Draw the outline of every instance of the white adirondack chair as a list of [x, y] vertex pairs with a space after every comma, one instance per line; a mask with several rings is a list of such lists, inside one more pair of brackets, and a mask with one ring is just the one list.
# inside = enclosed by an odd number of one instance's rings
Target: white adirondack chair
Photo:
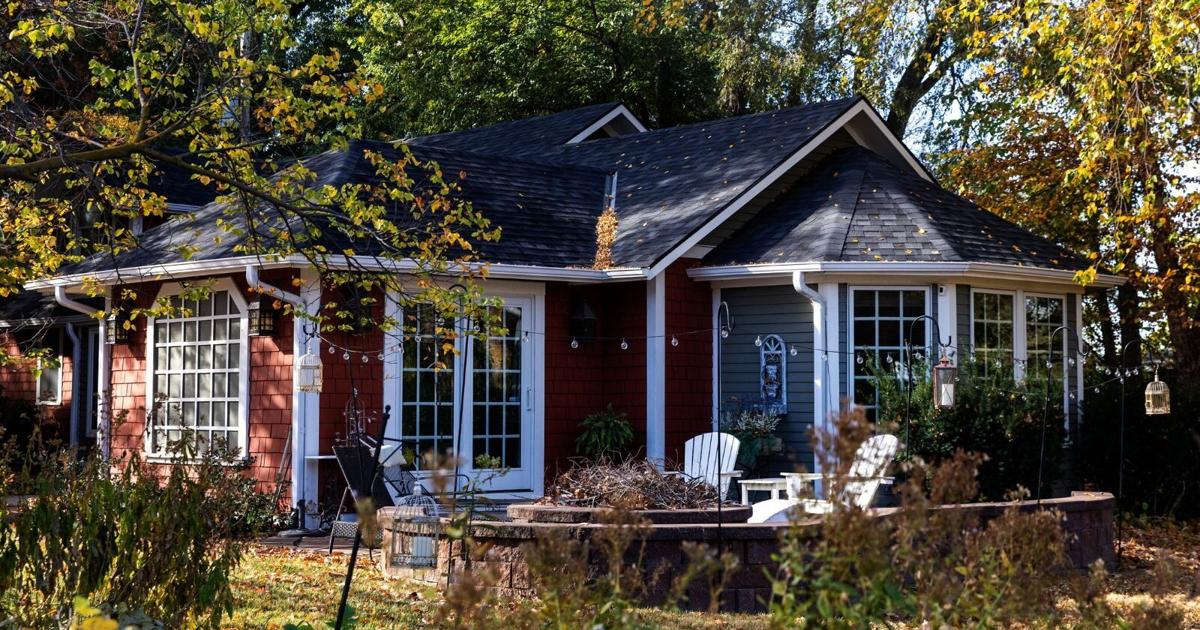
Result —
[[[897, 453], [899, 442], [895, 435], [875, 435], [864, 441], [857, 450], [836, 504], [866, 509], [870, 507], [881, 484], [891, 481], [883, 475]], [[828, 479], [827, 475], [802, 473], [798, 474], [786, 474], [788, 498], [767, 500], [754, 505], [749, 523], [785, 522], [798, 510], [810, 514], [822, 514], [830, 512], [836, 507], [834, 501], [806, 498], [805, 485]]]
[[681, 474], [694, 479], [702, 479], [715, 488], [720, 488], [720, 496], [723, 500], [727, 495], [731, 479], [741, 477], [742, 471], [734, 470], [740, 446], [740, 440], [730, 434], [714, 432], [699, 434], [685, 442]]

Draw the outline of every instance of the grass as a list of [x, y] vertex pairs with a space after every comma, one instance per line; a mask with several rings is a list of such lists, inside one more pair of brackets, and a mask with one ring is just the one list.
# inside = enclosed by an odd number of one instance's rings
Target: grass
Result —
[[[281, 630], [285, 624], [307, 622], [319, 630], [335, 617], [348, 555], [294, 551], [258, 546], [252, 549], [234, 576], [237, 605], [227, 628]], [[1152, 592], [1159, 591], [1164, 599], [1184, 612], [1184, 627], [1200, 627], [1200, 523], [1178, 523], [1167, 520], [1138, 520], [1126, 526], [1124, 534], [1124, 559], [1121, 570], [1107, 578], [1108, 602], [1123, 612], [1149, 601]], [[379, 629], [433, 627], [438, 621], [439, 594], [433, 589], [409, 582], [385, 580], [366, 557], [361, 558], [349, 600], [357, 612], [360, 629]], [[647, 609], [638, 614], [652, 626], [677, 630], [740, 629], [767, 628], [766, 616], [667, 612]], [[1167, 557], [1178, 569], [1164, 580], [1153, 568]]]

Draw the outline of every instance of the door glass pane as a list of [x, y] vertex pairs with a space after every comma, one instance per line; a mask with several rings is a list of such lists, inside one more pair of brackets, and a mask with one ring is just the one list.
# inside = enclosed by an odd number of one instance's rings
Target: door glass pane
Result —
[[521, 429], [523, 378], [521, 362], [523, 329], [523, 310], [519, 307], [506, 305], [502, 313], [494, 313], [503, 323], [504, 330], [488, 336], [486, 341], [478, 342], [472, 368], [474, 383], [485, 386], [475, 386], [473, 404], [476, 431], [473, 442], [475, 458], [485, 455], [495, 459], [500, 468], [518, 468], [522, 466]]
[[455, 357], [442, 349], [446, 339], [434, 334], [436, 313], [431, 308], [416, 306], [406, 310], [404, 321], [405, 338], [402, 344], [401, 379], [401, 431], [405, 449], [413, 449], [418, 455], [417, 465], [424, 469], [431, 461], [437, 462], [453, 453], [454, 369]]

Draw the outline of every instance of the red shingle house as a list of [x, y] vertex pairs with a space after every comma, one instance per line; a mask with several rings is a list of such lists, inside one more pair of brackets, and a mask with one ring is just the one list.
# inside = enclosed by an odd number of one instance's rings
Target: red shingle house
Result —
[[[900, 358], [906, 343], [928, 346], [935, 337], [956, 355], [971, 352], [1001, 359], [1018, 372], [1041, 370], [1062, 381], [1069, 434], [1078, 429], [1083, 367], [1072, 361], [1079, 339], [1052, 332], [1064, 325], [1080, 330], [1082, 288], [1072, 279], [1085, 260], [944, 190], [863, 98], [853, 98], [665, 129], [649, 129], [620, 104], [595, 105], [561, 113], [410, 140], [411, 151], [451, 172], [465, 171], [462, 193], [503, 232], [499, 241], [480, 245], [489, 270], [483, 291], [503, 299], [507, 334], [461, 348], [446, 371], [428, 368], [438, 342], [419, 334], [400, 337], [377, 330], [317, 335], [283, 317], [270, 335], [251, 335], [248, 319], [254, 289], [266, 288], [307, 310], [336, 298], [303, 259], [239, 256], [236, 239], [218, 229], [216, 203], [144, 231], [139, 250], [87, 260], [28, 287], [73, 312], [94, 313], [96, 305], [80, 304], [83, 282], [135, 289], [146, 305], [199, 279], [217, 279], [210, 297], [188, 305], [191, 316], [140, 321], [127, 340], [79, 346], [96, 377], [72, 380], [75, 396], [102, 401], [95, 414], [99, 449], [116, 456], [133, 451], [164, 460], [163, 444], [184, 429], [239, 445], [265, 488], [282, 479], [289, 497], [312, 501], [339, 477], [326, 459], [353, 390], [370, 409], [392, 408], [391, 434], [440, 451], [458, 441], [465, 463], [486, 452], [511, 471], [491, 482], [491, 491], [507, 498], [540, 495], [549, 477], [572, 456], [581, 418], [610, 404], [633, 420], [644, 454], [657, 461], [678, 459], [684, 440], [712, 428], [724, 399], [756, 398], [786, 415], [779, 429], [786, 451], [773, 463], [781, 469], [815, 464], [807, 433], [847, 403], [871, 410], [876, 401], [860, 356]], [[362, 151], [396, 151], [390, 144], [363, 141], [307, 160], [322, 185], [369, 177]], [[597, 219], [608, 204], [619, 218], [610, 267], [595, 269]], [[297, 359], [310, 351], [323, 360], [324, 386], [318, 394], [293, 387]], [[105, 321], [88, 320], [73, 333], [80, 338], [106, 339]], [[1115, 286], [1121, 279], [1103, 274], [1088, 290]], [[379, 307], [396, 316], [396, 301], [384, 298]], [[189, 259], [176, 252], [184, 241], [193, 245]], [[170, 412], [148, 414], [157, 401]]]

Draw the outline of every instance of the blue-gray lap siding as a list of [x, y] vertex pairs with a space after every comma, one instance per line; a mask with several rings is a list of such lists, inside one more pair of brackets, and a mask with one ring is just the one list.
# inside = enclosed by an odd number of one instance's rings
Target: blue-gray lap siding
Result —
[[799, 350], [796, 356], [787, 355], [787, 416], [782, 420], [778, 433], [784, 443], [784, 453], [760, 462], [760, 468], [769, 472], [793, 471], [801, 466], [812, 471], [813, 456], [808, 434], [812, 427], [814, 411], [813, 398], [813, 339], [812, 306], [808, 299], [798, 294], [789, 285], [777, 286], [722, 289], [721, 297], [728, 305], [735, 324], [733, 332], [721, 345], [721, 402], [724, 409], [732, 398], [759, 398], [760, 349], [753, 343], [758, 336], [779, 335], [788, 346], [795, 344]]

